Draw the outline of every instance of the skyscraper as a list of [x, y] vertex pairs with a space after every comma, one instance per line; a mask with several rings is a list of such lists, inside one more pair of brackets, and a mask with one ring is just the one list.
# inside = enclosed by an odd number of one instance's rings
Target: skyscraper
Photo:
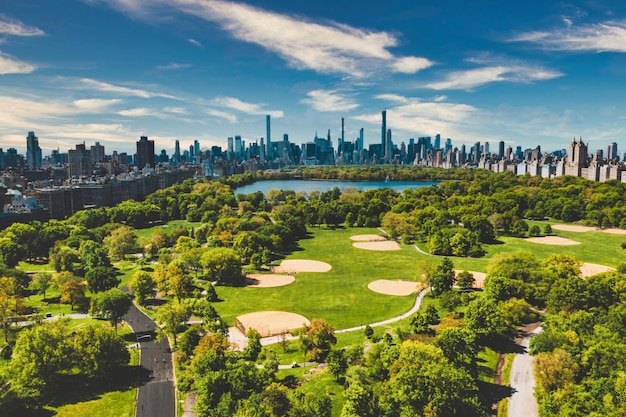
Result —
[[266, 155], [268, 160], [272, 160], [271, 141], [271, 130], [270, 123], [271, 125], [270, 115], [266, 115], [266, 130], [267, 150]]
[[91, 153], [91, 163], [94, 164], [98, 162], [103, 162], [105, 159], [105, 153], [104, 146], [102, 145], [98, 142], [94, 143], [96, 144], [90, 147]]
[[[386, 114], [386, 110], [382, 110], [382, 127], [381, 140], [382, 152], [385, 153], [386, 151], [386, 139], [387, 131]], [[383, 154], [383, 157], [385, 158], [388, 156], [385, 154]]]
[[498, 156], [502, 159], [505, 155], [505, 145], [504, 141], [500, 141], [499, 144], [499, 152]]
[[175, 143], [174, 161], [175, 163], [179, 163], [181, 159], [180, 144], [179, 140], [176, 140]]
[[155, 149], [153, 140], [149, 140], [147, 136], [141, 136], [139, 141], [136, 142], [136, 147], [135, 164], [140, 170], [147, 166], [151, 167], [155, 166]]
[[26, 138], [27, 144], [27, 166], [30, 168], [40, 168], [42, 161], [42, 152], [39, 146], [38, 141], [38, 137], [36, 137], [34, 132], [31, 130]]

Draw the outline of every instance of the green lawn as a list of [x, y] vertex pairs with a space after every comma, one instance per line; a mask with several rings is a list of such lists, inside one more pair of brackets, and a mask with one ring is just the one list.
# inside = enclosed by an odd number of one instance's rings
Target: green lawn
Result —
[[[601, 231], [573, 232], [562, 231], [553, 229], [554, 235], [581, 242], [577, 245], [559, 246], [533, 243], [524, 238], [502, 237], [498, 238], [504, 243], [497, 245], [486, 245], [487, 257], [492, 257], [495, 253], [525, 251], [530, 252], [540, 260], [544, 260], [554, 253], [572, 255], [582, 262], [596, 263], [616, 267], [624, 262], [626, 251], [620, 247], [621, 243], [626, 242], [626, 236], [605, 233]], [[540, 225], [541, 230], [546, 224], [554, 222], [533, 222]]]
[[254, 311], [273, 310], [289, 311], [301, 314], [309, 319], [324, 318], [337, 329], [367, 324], [402, 314], [411, 308], [415, 299], [414, 295], [402, 297], [389, 296], [376, 293], [366, 288], [369, 282], [380, 279], [412, 279], [415, 274], [415, 262], [422, 256], [410, 246], [405, 245], [398, 251], [372, 251], [354, 248], [350, 239], [352, 235], [368, 233], [380, 233], [375, 229], [345, 229], [331, 230], [322, 228], [312, 230], [313, 238], [299, 241], [302, 249], [291, 254], [287, 259], [308, 259], [328, 262], [332, 267], [331, 271], [324, 273], [298, 273], [294, 283], [286, 286], [271, 288], [237, 287], [216, 287], [218, 296], [225, 301], [214, 304], [219, 313], [229, 324], [233, 323], [236, 316]]
[[184, 220], [174, 220], [163, 225], [159, 225], [143, 229], [136, 229], [135, 234], [138, 238], [140, 244], [144, 245], [147, 244], [149, 239], [155, 230], [158, 228], [162, 229], [166, 233], [168, 233], [175, 229], [179, 227], [190, 228], [194, 228], [200, 226], [203, 222], [191, 222]]
[[[136, 395], [136, 387], [133, 383], [132, 386], [104, 393], [91, 400], [67, 404], [54, 408], [49, 409], [56, 412], [55, 417], [80, 417], [84, 416], [95, 417], [134, 417], [134, 403]], [[138, 365], [139, 361], [139, 355], [136, 349], [130, 349], [131, 356], [130, 361], [130, 365], [134, 367]]]

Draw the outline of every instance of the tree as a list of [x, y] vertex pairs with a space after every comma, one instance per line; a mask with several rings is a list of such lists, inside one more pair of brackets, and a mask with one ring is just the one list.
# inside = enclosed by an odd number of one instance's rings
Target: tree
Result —
[[561, 389], [575, 382], [575, 378], [578, 371], [578, 365], [574, 361], [571, 354], [562, 349], [557, 349], [552, 353], [547, 352], [539, 353], [534, 359], [533, 373], [538, 386], [544, 392], [551, 392], [557, 389]]
[[114, 267], [106, 266], [98, 266], [86, 271], [85, 277], [89, 290], [94, 293], [103, 292], [115, 287], [121, 283], [121, 279], [117, 275], [117, 271]]
[[63, 369], [70, 369], [72, 364], [71, 347], [62, 322], [47, 323], [22, 330], [17, 339], [10, 364], [8, 368], [11, 376], [11, 389], [21, 398], [30, 398], [37, 401], [44, 395], [48, 394], [58, 380], [59, 374]]
[[431, 254], [436, 255], [450, 255], [451, 251], [449, 239], [440, 232], [437, 232], [431, 236], [428, 245], [428, 250]]
[[97, 267], [110, 267], [111, 265], [107, 250], [102, 243], [91, 240], [85, 240], [81, 242], [79, 250], [80, 258], [84, 270], [87, 271]]
[[173, 263], [170, 263], [166, 269], [169, 283], [168, 287], [174, 294], [179, 304], [183, 298], [187, 297], [192, 294], [193, 288], [193, 279], [180, 268], [180, 267]]
[[80, 282], [75, 279], [69, 279], [63, 283], [60, 287], [62, 292], [60, 300], [63, 303], [68, 303], [71, 305], [71, 309], [74, 310], [74, 305], [81, 302], [85, 299], [85, 295], [84, 284]]
[[462, 416], [483, 417], [487, 415], [483, 409], [478, 398], [478, 389], [470, 374], [463, 367], [456, 367], [446, 360], [441, 350], [432, 345], [413, 341], [406, 341], [400, 346], [399, 355], [386, 365], [389, 375], [384, 381], [379, 391], [379, 403], [382, 409], [387, 410], [388, 415], [426, 415], [434, 417], [447, 417]]
[[148, 297], [154, 297], [156, 293], [155, 288], [155, 283], [152, 278], [151, 274], [145, 271], [136, 271], [133, 275], [129, 283], [130, 288], [134, 294], [136, 301], [141, 305], [145, 305], [145, 302]]
[[213, 280], [222, 285], [242, 285], [245, 281], [245, 277], [242, 272], [241, 265], [241, 261], [238, 255], [230, 248], [214, 248], [202, 254], [201, 262], [209, 279]]
[[441, 264], [437, 268], [435, 274], [431, 277], [429, 282], [433, 295], [438, 296], [446, 292], [451, 290], [454, 283], [455, 278], [454, 265], [450, 259], [446, 257], [442, 260]]
[[510, 333], [510, 329], [497, 305], [493, 299], [482, 294], [468, 305], [464, 318], [464, 322], [466, 327], [477, 335], [477, 342], [484, 345], [491, 343], [497, 343], [506, 339]]
[[8, 267], [13, 268], [17, 266], [22, 256], [23, 248], [19, 245], [11, 240], [10, 238], [2, 237], [0, 240], [0, 263], [2, 263]]
[[450, 362], [456, 366], [462, 366], [469, 370], [473, 375], [475, 371], [476, 357], [479, 349], [476, 340], [476, 335], [468, 329], [463, 327], [449, 327], [442, 330], [435, 339], [434, 344], [441, 349], [444, 355]]
[[117, 326], [121, 321], [123, 317], [128, 311], [132, 303], [131, 297], [126, 293], [116, 288], [113, 288], [96, 295], [92, 300], [91, 311], [92, 315], [99, 317], [108, 319], [113, 327], [117, 330]]
[[331, 373], [335, 378], [337, 380], [344, 376], [348, 368], [348, 363], [343, 350], [339, 349], [338, 350], [332, 349], [328, 354], [326, 358], [326, 362]]
[[163, 330], [173, 338], [174, 345], [175, 349], [177, 345], [177, 334], [185, 328], [186, 322], [189, 318], [191, 313], [189, 307], [183, 304], [176, 304], [168, 303], [160, 308], [157, 312], [157, 321], [162, 324]]
[[122, 226], [112, 231], [110, 235], [104, 238], [104, 242], [109, 248], [109, 254], [110, 258], [116, 261], [122, 260], [125, 255], [133, 252], [136, 248], [136, 237], [131, 228], [126, 226]]
[[8, 277], [2, 277], [0, 280], [0, 324], [3, 330], [6, 344], [8, 341], [8, 337], [10, 329], [11, 318], [17, 313], [19, 304], [16, 292], [15, 279]]
[[37, 292], [42, 294], [44, 301], [46, 298], [46, 292], [52, 283], [52, 274], [45, 272], [41, 272], [36, 274], [32, 282], [32, 286]]
[[124, 339], [111, 329], [88, 326], [77, 329], [74, 336], [73, 343], [73, 348], [78, 368], [85, 374], [91, 377], [96, 377], [100, 379], [111, 379], [119, 369], [127, 365], [130, 358]]
[[244, 358], [248, 359], [252, 361], [256, 361], [260, 352], [262, 348], [260, 340], [261, 336], [259, 332], [251, 327], [246, 330], [247, 344], [242, 353]]
[[334, 328], [323, 319], [313, 319], [310, 325], [307, 325], [303, 328], [303, 332], [307, 337], [310, 343], [310, 349], [312, 357], [312, 360], [316, 361], [323, 360], [330, 350], [332, 345], [336, 344], [337, 340], [334, 334]]
[[456, 280], [458, 286], [462, 289], [472, 289], [475, 283], [475, 279], [472, 273], [466, 270], [464, 270], [457, 275]]
[[66, 271], [73, 272], [74, 270], [74, 264], [79, 262], [78, 252], [74, 249], [65, 245], [57, 244], [52, 248], [50, 250], [49, 257], [51, 266], [55, 269], [56, 272]]

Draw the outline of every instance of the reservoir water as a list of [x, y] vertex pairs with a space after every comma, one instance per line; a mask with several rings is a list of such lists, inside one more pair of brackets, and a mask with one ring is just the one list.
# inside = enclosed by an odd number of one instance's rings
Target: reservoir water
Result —
[[266, 181], [260, 181], [240, 187], [234, 190], [235, 194], [248, 194], [260, 191], [266, 194], [270, 189], [291, 190], [295, 192], [304, 191], [308, 193], [315, 191], [323, 192], [332, 190], [334, 187], [338, 187], [342, 191], [347, 188], [355, 188], [361, 191], [382, 188], [389, 188], [401, 193], [404, 189], [415, 189], [439, 184], [439, 182], [433, 182], [425, 181], [421, 182], [415, 181], [349, 181], [327, 180], [268, 180]]

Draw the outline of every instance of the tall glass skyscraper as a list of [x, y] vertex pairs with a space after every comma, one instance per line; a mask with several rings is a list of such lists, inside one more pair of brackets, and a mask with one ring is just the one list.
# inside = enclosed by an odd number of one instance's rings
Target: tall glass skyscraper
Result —
[[30, 131], [26, 137], [27, 147], [27, 166], [30, 168], [40, 168], [42, 163], [42, 151], [38, 143], [38, 137], [36, 137], [34, 132]]

